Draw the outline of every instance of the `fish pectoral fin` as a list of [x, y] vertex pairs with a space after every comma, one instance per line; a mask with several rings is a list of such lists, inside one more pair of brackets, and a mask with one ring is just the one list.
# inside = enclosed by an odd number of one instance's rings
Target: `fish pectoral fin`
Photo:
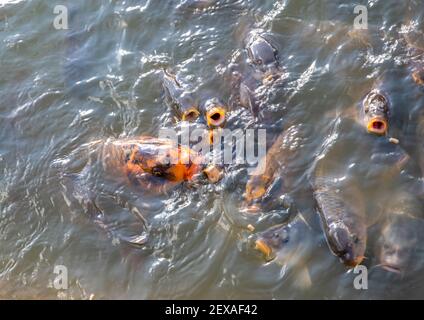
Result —
[[294, 283], [294, 287], [298, 289], [305, 290], [306, 290], [312, 287], [312, 282], [310, 274], [308, 267], [304, 266], [303, 268], [302, 266], [298, 272], [298, 275], [296, 280]]
[[146, 244], [148, 240], [148, 235], [147, 233], [143, 233], [139, 235], [129, 236], [119, 236], [119, 240], [128, 244], [138, 246], [142, 246]]

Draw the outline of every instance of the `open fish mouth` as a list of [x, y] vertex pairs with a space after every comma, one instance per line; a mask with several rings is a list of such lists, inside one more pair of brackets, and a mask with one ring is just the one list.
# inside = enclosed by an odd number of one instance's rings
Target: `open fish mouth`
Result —
[[384, 264], [380, 265], [380, 267], [387, 271], [401, 275], [402, 274], [402, 270], [398, 267], [391, 265], [387, 264]]
[[384, 135], [387, 133], [388, 129], [388, 124], [386, 120], [380, 117], [374, 117], [376, 118], [372, 118], [367, 124], [367, 129], [369, 133], [372, 133], [378, 135]]
[[208, 126], [213, 127], [222, 127], [224, 124], [226, 119], [226, 115], [225, 108], [223, 107], [214, 107], [209, 110], [208, 110], [206, 115]]
[[182, 121], [187, 121], [191, 122], [196, 120], [200, 115], [200, 112], [194, 107], [189, 109], [182, 114]]

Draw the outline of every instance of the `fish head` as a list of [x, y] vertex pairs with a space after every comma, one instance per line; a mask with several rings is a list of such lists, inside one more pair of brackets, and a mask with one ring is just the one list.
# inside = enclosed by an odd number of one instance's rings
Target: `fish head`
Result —
[[219, 99], [215, 97], [209, 99], [204, 103], [203, 107], [205, 115], [206, 122], [210, 129], [216, 128], [220, 128], [224, 127], [226, 122], [228, 110], [228, 106]]
[[194, 122], [199, 118], [200, 114], [199, 106], [195, 98], [190, 90], [175, 75], [164, 69], [162, 78], [163, 80], [162, 82], [165, 93], [165, 97], [173, 112], [178, 121], [183, 121]]
[[275, 226], [255, 236], [254, 248], [260, 252], [264, 256], [267, 261], [272, 261], [278, 256], [279, 260], [287, 261], [295, 254], [302, 243], [304, 236], [311, 230], [307, 230], [307, 226], [302, 220], [297, 220], [294, 222]]
[[414, 252], [418, 242], [417, 219], [400, 216], [385, 224], [382, 229], [380, 238], [378, 242], [377, 249], [378, 266], [386, 271], [402, 275], [406, 273], [413, 260]]
[[329, 227], [329, 241], [334, 253], [336, 254], [347, 267], [354, 267], [358, 265], [363, 261], [365, 253], [366, 247], [366, 232], [360, 232], [361, 228], [353, 229], [359, 232], [353, 232], [345, 225], [333, 225]]
[[379, 90], [375, 89], [370, 92], [365, 98], [362, 105], [363, 122], [368, 132], [373, 134], [380, 135], [386, 135], [388, 131], [389, 127], [389, 101], [387, 97]]
[[258, 33], [252, 32], [249, 36], [246, 49], [250, 63], [258, 70], [264, 75], [264, 79], [269, 77], [279, 71], [278, 64], [279, 66], [278, 57], [278, 51], [268, 40]]
[[178, 123], [180, 121], [195, 122], [199, 119], [201, 115], [200, 108], [196, 100], [193, 96], [191, 92], [183, 92], [178, 97], [174, 97], [170, 100], [171, 110], [175, 119]]

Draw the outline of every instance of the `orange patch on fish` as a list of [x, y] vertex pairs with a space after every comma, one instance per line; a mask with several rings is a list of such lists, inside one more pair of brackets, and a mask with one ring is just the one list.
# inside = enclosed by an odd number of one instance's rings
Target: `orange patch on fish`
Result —
[[355, 259], [350, 261], [345, 261], [344, 264], [349, 267], [352, 268], [356, 267], [356, 266], [360, 265], [365, 258], [365, 256], [359, 256]]
[[[188, 147], [180, 146], [164, 145], [162, 150], [158, 150], [157, 155], [147, 157], [142, 154], [137, 146], [133, 149], [126, 166], [126, 170], [128, 174], [136, 175], [144, 173], [152, 174], [154, 176], [163, 177], [169, 181], [178, 182], [191, 180], [201, 169], [197, 163], [201, 162], [198, 155], [192, 151]], [[196, 159], [196, 163], [192, 162]]]
[[265, 255], [266, 258], [269, 258], [272, 252], [272, 250], [263, 240], [259, 239], [255, 241], [255, 249], [258, 250]]

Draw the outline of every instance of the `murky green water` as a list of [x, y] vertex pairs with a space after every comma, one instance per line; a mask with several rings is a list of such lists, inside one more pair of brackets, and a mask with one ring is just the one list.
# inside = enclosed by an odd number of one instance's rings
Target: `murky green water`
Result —
[[[53, 26], [55, 1], [0, 1], [0, 169], [0, 298], [106, 298], [121, 299], [194, 298], [254, 299], [315, 298], [423, 298], [424, 290], [422, 242], [414, 246], [414, 266], [400, 279], [376, 269], [376, 243], [383, 221], [378, 214], [387, 204], [387, 198], [404, 190], [414, 193], [421, 180], [421, 170], [413, 167], [394, 179], [376, 180], [372, 154], [389, 155], [396, 151], [394, 146], [385, 148], [385, 139], [367, 135], [343, 117], [343, 111], [360, 101], [364, 88], [371, 89], [376, 78], [384, 77], [384, 88], [392, 103], [390, 136], [397, 137], [414, 162], [418, 160], [415, 132], [417, 115], [424, 104], [424, 91], [411, 81], [409, 62], [411, 57], [399, 32], [411, 19], [420, 22], [424, 13], [423, 1], [357, 1], [369, 7], [370, 40], [366, 45], [348, 34], [353, 23], [355, 3], [348, 1], [276, 1], [222, 0], [203, 10], [193, 10], [184, 6], [179, 0], [131, 1], [61, 1], [69, 8], [70, 30], [56, 30]], [[249, 215], [240, 211], [246, 180], [246, 165], [228, 165], [225, 179], [216, 185], [193, 188], [178, 188], [168, 196], [148, 197], [127, 188], [116, 186], [83, 161], [84, 145], [99, 139], [157, 135], [160, 126], [171, 123], [171, 115], [164, 102], [160, 73], [163, 68], [171, 68], [195, 88], [199, 96], [212, 94], [227, 102], [232, 92], [225, 75], [232, 57], [238, 53], [245, 59], [241, 34], [248, 25], [259, 26], [268, 32], [279, 51], [279, 57], [288, 77], [284, 84], [265, 93], [262, 102], [263, 123], [252, 123], [250, 112], [240, 109], [232, 110], [227, 124], [229, 128], [261, 127], [266, 129], [270, 140], [290, 125], [303, 136], [297, 147], [300, 154], [292, 162], [285, 193], [291, 196], [312, 229], [305, 239], [313, 239], [303, 260], [289, 270], [283, 263], [267, 262], [250, 247], [247, 225], [252, 223], [258, 232], [287, 220], [290, 210], [282, 205], [281, 194], [274, 194], [259, 215]], [[368, 291], [353, 288], [354, 273], [347, 270], [329, 250], [323, 235], [310, 186], [315, 160], [325, 153], [329, 145], [334, 146], [335, 162], [347, 177], [354, 175], [360, 180], [369, 219], [369, 240], [364, 264], [369, 270]], [[101, 223], [89, 215], [87, 206], [77, 197], [80, 186], [64, 176], [64, 172], [82, 174], [84, 188], [95, 195], [97, 204], [105, 214]], [[149, 241], [145, 246], [135, 247], [118, 241], [117, 235], [138, 232], [148, 232]], [[52, 287], [57, 265], [68, 267], [69, 289], [59, 291]], [[145, 231], [133, 217], [138, 210], [150, 224]], [[416, 6], [412, 14], [407, 9], [409, 4]], [[309, 275], [307, 281], [302, 271], [306, 267]]]

